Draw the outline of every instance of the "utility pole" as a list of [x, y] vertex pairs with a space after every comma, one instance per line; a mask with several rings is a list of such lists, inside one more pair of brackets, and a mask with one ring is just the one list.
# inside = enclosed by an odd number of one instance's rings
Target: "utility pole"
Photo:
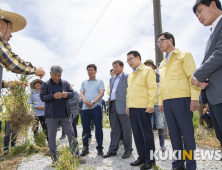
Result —
[[[159, 48], [157, 45], [158, 39], [159, 34], [162, 33], [162, 27], [161, 10], [161, 4], [160, 0], [153, 0], [153, 4], [154, 18], [154, 26], [155, 42], [155, 54], [156, 64], [158, 67], [163, 58], [163, 53]], [[165, 128], [164, 130], [165, 138], [169, 138], [169, 134], [166, 118], [165, 119], [164, 124]]]
[[157, 45], [156, 45], [158, 41], [158, 37], [161, 32], [162, 34], [162, 28], [161, 11], [161, 5], [160, 0], [153, 0], [153, 4], [154, 18], [154, 26], [155, 42], [155, 53], [156, 65], [158, 65], [158, 67], [163, 58], [163, 54]]

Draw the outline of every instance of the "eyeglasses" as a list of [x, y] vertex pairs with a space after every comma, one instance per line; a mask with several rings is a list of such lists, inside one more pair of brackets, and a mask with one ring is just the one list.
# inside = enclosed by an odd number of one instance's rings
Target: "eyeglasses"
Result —
[[167, 39], [160, 39], [157, 43], [157, 45], [161, 44], [163, 40], [169, 40]]
[[130, 58], [130, 59], [126, 61], [126, 63], [130, 62], [133, 58], [137, 58], [135, 57], [134, 57]]

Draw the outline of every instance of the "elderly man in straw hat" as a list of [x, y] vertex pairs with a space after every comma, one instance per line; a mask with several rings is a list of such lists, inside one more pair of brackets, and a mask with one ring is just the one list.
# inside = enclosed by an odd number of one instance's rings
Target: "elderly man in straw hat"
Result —
[[11, 34], [12, 32], [16, 32], [22, 29], [26, 26], [26, 19], [20, 15], [12, 12], [7, 11], [0, 9], [0, 89], [1, 91], [2, 85], [7, 85], [7, 82], [5, 81], [2, 82], [2, 78], [3, 66], [7, 71], [11, 71], [18, 74], [22, 74], [26, 75], [35, 74], [35, 75], [40, 77], [41, 79], [45, 74], [45, 73], [42, 67], [33, 67], [31, 63], [27, 62], [24, 61], [11, 51], [11, 48], [8, 42], [12, 36]]

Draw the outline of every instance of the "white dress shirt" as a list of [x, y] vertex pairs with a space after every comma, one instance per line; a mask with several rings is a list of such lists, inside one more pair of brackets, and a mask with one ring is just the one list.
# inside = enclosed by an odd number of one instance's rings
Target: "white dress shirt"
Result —
[[211, 28], [211, 32], [212, 34], [215, 29], [218, 23], [222, 17], [222, 15], [220, 15], [213, 23]]

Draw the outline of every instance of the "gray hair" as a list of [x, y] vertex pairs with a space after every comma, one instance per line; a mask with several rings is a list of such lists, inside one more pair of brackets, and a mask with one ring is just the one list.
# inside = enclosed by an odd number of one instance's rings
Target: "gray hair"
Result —
[[51, 67], [50, 71], [53, 73], [58, 74], [60, 74], [64, 71], [63, 70], [60, 66], [56, 65], [55, 65]]

